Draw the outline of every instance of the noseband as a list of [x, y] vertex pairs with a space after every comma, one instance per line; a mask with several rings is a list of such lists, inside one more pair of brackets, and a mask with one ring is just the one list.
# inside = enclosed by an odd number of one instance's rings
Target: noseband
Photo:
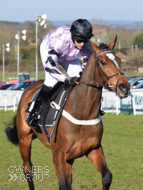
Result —
[[[109, 77], [104, 73], [99, 64], [97, 58], [99, 55], [106, 53], [113, 53], [113, 52], [112, 50], [108, 50], [104, 52], [102, 52], [96, 55], [94, 52], [95, 56], [95, 63], [94, 78], [95, 82], [96, 80], [95, 78], [96, 66], [98, 70], [101, 77], [102, 77], [103, 83], [103, 84], [95, 83], [96, 84], [86, 83], [81, 83], [79, 82], [80, 85], [85, 85], [94, 87], [99, 88], [103, 88], [104, 85], [102, 85], [106, 82], [107, 84], [107, 89], [112, 88], [116, 90], [117, 90], [117, 86], [119, 81], [121, 78], [122, 77], [124, 76], [124, 73], [120, 72], [122, 73], [118, 73], [113, 75]], [[115, 76], [117, 75], [121, 75], [120, 76], [117, 81], [116, 86], [116, 87], [110, 85], [109, 80], [110, 79]], [[105, 76], [106, 80], [104, 80], [103, 76]]]

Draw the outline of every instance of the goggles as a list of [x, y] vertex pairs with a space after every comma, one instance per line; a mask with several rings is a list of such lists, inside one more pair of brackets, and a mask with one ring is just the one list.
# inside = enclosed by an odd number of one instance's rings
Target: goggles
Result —
[[88, 40], [87, 39], [83, 39], [75, 38], [76, 42], [79, 43], [84, 43], [84, 44], [88, 42]]

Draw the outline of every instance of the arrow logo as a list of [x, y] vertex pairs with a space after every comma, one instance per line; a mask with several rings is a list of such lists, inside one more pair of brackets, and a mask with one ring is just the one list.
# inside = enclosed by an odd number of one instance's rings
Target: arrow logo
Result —
[[15, 174], [11, 175], [13, 174], [9, 174], [11, 178], [9, 178], [11, 179], [7, 181], [17, 181], [15, 180], [19, 177]]

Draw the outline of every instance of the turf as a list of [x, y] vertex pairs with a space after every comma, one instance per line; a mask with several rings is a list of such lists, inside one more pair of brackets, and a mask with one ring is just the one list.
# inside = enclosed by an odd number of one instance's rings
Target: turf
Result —
[[[109, 168], [113, 175], [113, 179], [112, 184], [110, 190], [139, 190], [143, 189], [143, 115], [139, 115], [135, 116], [133, 115], [121, 114], [117, 116], [114, 114], [105, 114], [102, 119], [104, 126], [104, 131], [102, 140], [102, 144], [107, 164]], [[22, 161], [19, 150], [18, 146], [12, 145], [7, 139], [4, 131], [6, 123], [11, 123], [12, 117], [16, 114], [11, 111], [5, 112], [0, 110], [0, 121], [1, 125], [0, 140], [0, 166], [1, 170], [0, 175], [0, 189], [11, 190], [23, 190], [28, 189], [28, 185], [23, 175], [22, 169]], [[46, 190], [54, 190], [58, 189], [58, 183], [57, 178], [55, 174], [52, 158], [51, 151], [46, 148], [37, 138], [32, 144], [32, 162], [35, 167], [35, 175], [34, 179], [35, 189]], [[74, 162], [72, 174], [73, 174], [73, 190], [85, 190], [89, 189], [102, 190], [102, 185], [101, 176], [100, 174], [86, 157], [83, 157], [78, 159]]]

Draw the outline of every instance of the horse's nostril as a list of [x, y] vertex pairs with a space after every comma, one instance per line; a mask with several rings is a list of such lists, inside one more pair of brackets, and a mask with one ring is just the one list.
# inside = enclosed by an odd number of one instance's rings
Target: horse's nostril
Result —
[[126, 92], [127, 90], [128, 89], [126, 84], [119, 84], [119, 88], [122, 92]]

